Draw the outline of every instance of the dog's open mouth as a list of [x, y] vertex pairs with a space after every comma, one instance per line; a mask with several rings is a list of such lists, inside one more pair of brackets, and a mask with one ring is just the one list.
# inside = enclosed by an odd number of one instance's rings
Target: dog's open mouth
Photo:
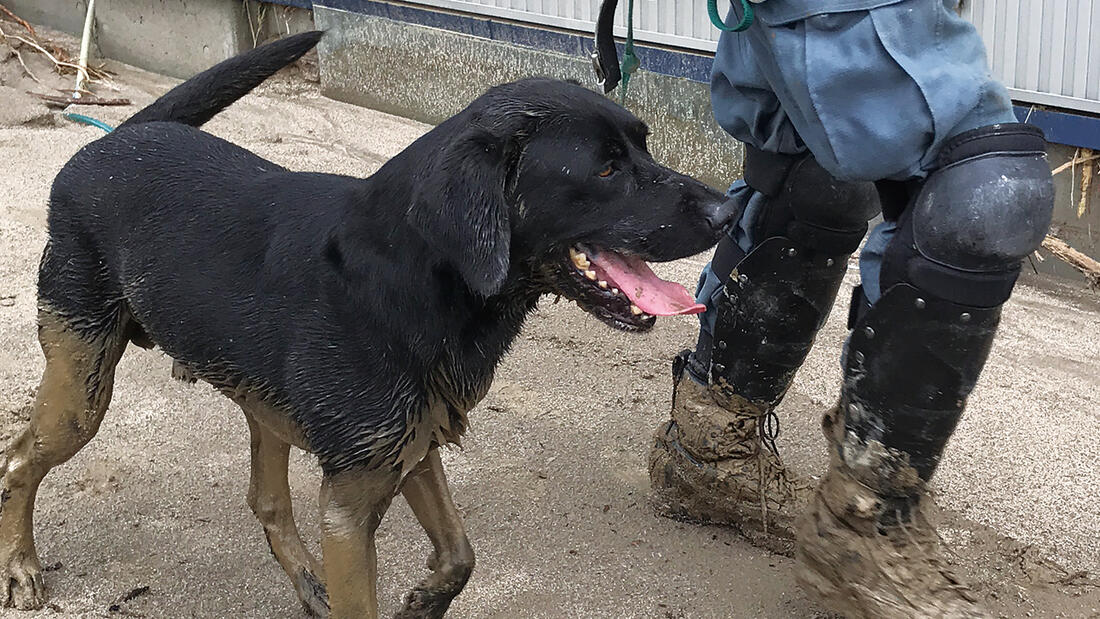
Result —
[[694, 298], [682, 285], [659, 278], [644, 260], [635, 256], [578, 245], [570, 248], [567, 261], [559, 267], [553, 283], [558, 293], [574, 301], [582, 308], [614, 328], [630, 331], [646, 331], [655, 324], [656, 316], [667, 316], [702, 313], [706, 309], [704, 305], [696, 303]]

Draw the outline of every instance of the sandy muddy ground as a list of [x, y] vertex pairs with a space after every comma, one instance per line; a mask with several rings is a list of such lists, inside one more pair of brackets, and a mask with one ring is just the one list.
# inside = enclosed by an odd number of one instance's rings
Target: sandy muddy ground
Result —
[[[674, 522], [652, 514], [644, 463], [652, 432], [669, 407], [669, 359], [694, 339], [693, 320], [664, 320], [644, 337], [612, 332], [568, 303], [544, 304], [523, 332], [486, 400], [471, 415], [473, 426], [464, 449], [443, 456], [453, 489], [478, 555], [478, 568], [450, 614], [455, 617], [821, 617], [794, 583], [791, 560], [755, 550], [724, 528]], [[209, 388], [170, 381], [170, 361], [161, 352], [132, 349], [120, 364], [113, 403], [99, 434], [85, 450], [45, 479], [34, 523], [53, 604], [43, 612], [5, 616], [292, 617], [301, 614], [288, 582], [269, 554], [260, 528], [246, 506], [247, 432], [240, 411]], [[995, 612], [1006, 617], [1100, 617], [1100, 466], [1100, 305], [1094, 295], [1028, 280], [1006, 308], [1001, 335], [935, 482], [945, 537], [953, 546], [958, 570], [972, 578]], [[44, 239], [46, 200], [51, 179], [74, 151], [102, 135], [98, 129], [72, 124], [21, 94], [30, 84], [0, 42], [0, 401], [0, 439], [6, 440], [24, 420], [43, 365], [35, 337], [35, 270]], [[321, 98], [306, 70], [281, 76], [210, 123], [207, 129], [291, 168], [366, 175], [427, 129], [423, 125]], [[852, 271], [834, 314], [781, 410], [783, 454], [797, 469], [813, 475], [823, 470], [824, 444], [817, 427], [820, 411], [836, 397], [847, 293], [857, 276]], [[405, 591], [424, 574], [429, 543], [400, 498], [382, 523], [379, 545], [382, 611], [391, 615]], [[319, 473], [310, 455], [294, 453], [291, 464], [292, 485], [304, 534], [317, 540], [316, 489]], [[122, 94], [143, 105], [172, 84], [168, 79], [117, 66]], [[691, 286], [705, 256], [660, 266], [658, 272]], [[83, 110], [114, 125], [138, 108], [134, 107]]]

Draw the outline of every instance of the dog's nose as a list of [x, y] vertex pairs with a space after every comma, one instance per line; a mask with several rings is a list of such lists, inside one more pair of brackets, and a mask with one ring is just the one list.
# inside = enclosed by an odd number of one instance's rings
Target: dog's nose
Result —
[[739, 205], [733, 201], [729, 199], [712, 203], [704, 207], [704, 218], [715, 232], [719, 232], [723, 230], [730, 224], [740, 215], [741, 209]]

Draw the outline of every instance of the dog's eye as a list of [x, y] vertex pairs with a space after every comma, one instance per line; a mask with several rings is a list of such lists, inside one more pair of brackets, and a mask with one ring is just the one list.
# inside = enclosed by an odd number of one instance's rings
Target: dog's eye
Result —
[[608, 165], [606, 168], [599, 172], [598, 175], [603, 178], [607, 178], [613, 174], [614, 170], [612, 165]]

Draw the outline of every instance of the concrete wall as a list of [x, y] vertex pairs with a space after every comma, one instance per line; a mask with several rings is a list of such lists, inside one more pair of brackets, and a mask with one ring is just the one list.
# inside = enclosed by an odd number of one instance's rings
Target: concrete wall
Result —
[[[323, 93], [327, 96], [435, 124], [460, 110], [491, 86], [524, 77], [539, 76], [576, 80], [584, 84], [593, 84], [592, 64], [587, 58], [531, 49], [443, 30], [317, 6], [314, 11], [316, 24], [329, 32], [319, 45]], [[723, 189], [740, 175], [741, 146], [714, 124], [707, 85], [695, 81], [642, 71], [632, 77], [625, 106], [651, 125], [650, 149], [659, 161]]]
[[[310, 11], [287, 7], [235, 0], [96, 0], [94, 56], [117, 60], [173, 77], [185, 78], [280, 34], [300, 31], [313, 26]], [[82, 34], [87, 7], [87, 0], [4, 0], [4, 5], [31, 23], [43, 25], [78, 36]]]
[[260, 2], [256, 0], [248, 0], [246, 12], [249, 25], [255, 35], [256, 42], [260, 44], [286, 35], [298, 33], [315, 29], [312, 11], [292, 6]]
[[[109, 58], [175, 77], [187, 77], [253, 46], [243, 2], [233, 0], [97, 0], [95, 15], [97, 56]], [[87, 8], [86, 0], [5, 0], [6, 6], [27, 20], [80, 36]]]

